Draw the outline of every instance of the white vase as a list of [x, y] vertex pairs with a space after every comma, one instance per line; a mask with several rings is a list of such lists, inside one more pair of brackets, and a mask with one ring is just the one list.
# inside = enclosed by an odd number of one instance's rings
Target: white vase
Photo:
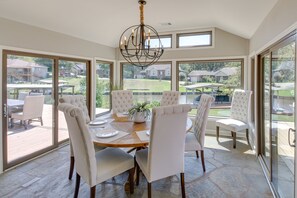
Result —
[[136, 123], [142, 123], [146, 121], [146, 120], [145, 116], [143, 112], [136, 112], [133, 118], [133, 121]]

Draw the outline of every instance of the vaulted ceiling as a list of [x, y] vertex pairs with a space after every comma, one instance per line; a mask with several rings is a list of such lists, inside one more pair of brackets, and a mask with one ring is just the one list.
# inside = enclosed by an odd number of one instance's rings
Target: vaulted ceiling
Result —
[[[138, 0], [0, 0], [0, 17], [9, 19], [31, 25], [54, 31], [113, 47], [118, 46], [118, 40], [122, 32], [128, 27], [135, 24], [139, 24], [139, 15]], [[145, 23], [150, 25], [160, 32], [213, 27], [217, 27], [234, 34], [247, 38], [251, 38], [259, 26], [278, 0], [178, 0], [148, 0], [144, 9]], [[164, 22], [173, 24], [169, 26], [160, 25]]]

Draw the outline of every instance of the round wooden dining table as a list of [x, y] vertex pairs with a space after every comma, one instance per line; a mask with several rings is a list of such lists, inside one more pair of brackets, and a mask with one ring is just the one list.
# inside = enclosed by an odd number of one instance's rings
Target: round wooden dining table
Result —
[[[109, 147], [131, 148], [131, 147], [135, 148], [148, 146], [149, 142], [150, 141], [143, 141], [138, 137], [137, 133], [144, 130], [150, 130], [151, 124], [150, 120], [143, 123], [135, 123], [132, 121], [127, 117], [119, 117], [115, 114], [112, 115], [113, 121], [107, 124], [109, 125], [116, 130], [127, 132], [130, 134], [110, 142], [102, 141], [100, 141], [100, 138], [93, 138], [93, 141], [96, 146]], [[190, 130], [192, 126], [192, 122], [190, 118], [187, 118], [187, 122], [186, 131]]]

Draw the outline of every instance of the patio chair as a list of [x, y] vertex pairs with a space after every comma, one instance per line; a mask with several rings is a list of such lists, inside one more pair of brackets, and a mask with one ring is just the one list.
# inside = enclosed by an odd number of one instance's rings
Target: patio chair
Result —
[[216, 121], [217, 141], [219, 141], [219, 131], [220, 127], [227, 130], [230, 130], [233, 138], [233, 148], [236, 148], [236, 133], [241, 132], [245, 130], [246, 134], [247, 142], [249, 145], [249, 127], [248, 120], [249, 114], [250, 100], [252, 92], [253, 91], [239, 90], [235, 90], [233, 94], [233, 96], [231, 106], [231, 114], [230, 118], [226, 119], [221, 119]]
[[41, 123], [41, 126], [43, 126], [43, 122], [42, 117], [44, 101], [44, 97], [43, 95], [41, 96], [26, 96], [24, 102], [23, 111], [21, 112], [12, 113], [11, 116], [11, 124], [13, 128], [14, 119], [20, 120], [22, 125], [24, 125], [25, 129], [27, 129], [27, 124], [29, 124], [29, 121], [33, 121], [32, 120], [37, 118]]
[[111, 92], [112, 98], [112, 111], [114, 114], [119, 113], [121, 113], [128, 112], [128, 111], [133, 105], [133, 95], [132, 91], [126, 90], [116, 90]]
[[180, 92], [178, 91], [164, 91], [162, 95], [162, 100], [161, 98], [160, 106], [164, 106], [175, 105], [179, 104], [179, 100]]
[[204, 150], [205, 133], [209, 110], [212, 103], [215, 99], [211, 96], [206, 94], [202, 94], [200, 98], [200, 100], [197, 107], [197, 113], [195, 119], [193, 128], [194, 132], [189, 132], [186, 134], [186, 138], [185, 151], [195, 151], [196, 153], [197, 158], [199, 158], [198, 150], [199, 151], [200, 151], [203, 170], [205, 172]]
[[90, 186], [90, 197], [95, 197], [96, 191], [96, 185], [105, 181], [124, 172], [129, 170], [130, 192], [132, 194], [134, 190], [133, 182], [134, 170], [134, 159], [131, 155], [126, 153], [122, 150], [117, 148], [107, 148], [95, 153], [95, 152], [91, 136], [89, 132], [89, 129], [85, 121], [84, 113], [83, 113], [82, 109], [70, 104], [62, 103], [58, 105], [58, 109], [63, 112], [66, 120], [69, 131], [70, 138], [73, 146], [73, 150], [76, 161], [76, 183], [74, 195], [75, 198], [78, 197], [79, 190], [80, 184], [80, 178], [82, 177], [86, 184]]
[[18, 96], [18, 100], [25, 100], [25, 97], [29, 95], [31, 93], [27, 92], [19, 92]]
[[144, 149], [137, 151], [135, 155], [137, 164], [137, 177], [136, 184], [139, 185], [139, 170], [141, 169], [147, 180], [148, 184], [148, 197], [151, 198], [151, 183], [154, 181], [171, 176], [176, 174], [180, 174], [181, 179], [182, 197], [185, 198], [184, 171], [184, 156], [185, 142], [187, 115], [191, 109], [190, 105], [184, 104], [180, 104], [182, 105], [177, 105], [160, 107], [154, 108], [152, 114], [152, 123], [150, 133], [150, 144], [149, 148]]
[[[88, 109], [86, 105], [85, 97], [81, 95], [67, 95], [69, 96], [64, 96], [61, 98], [59, 100], [60, 103], [67, 103], [75, 106], [81, 109], [82, 110], [84, 119], [86, 124], [88, 124], [89, 123], [91, 119], [90, 120]], [[71, 140], [69, 140], [70, 150], [70, 166], [68, 179], [71, 180], [72, 178], [74, 167], [75, 160]], [[106, 147], [101, 147], [95, 146], [95, 150], [98, 151], [103, 149]], [[69, 131], [69, 128], [68, 129]]]

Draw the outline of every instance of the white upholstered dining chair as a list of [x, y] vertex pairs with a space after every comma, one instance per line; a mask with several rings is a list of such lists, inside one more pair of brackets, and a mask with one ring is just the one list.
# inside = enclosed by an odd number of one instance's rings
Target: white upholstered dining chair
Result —
[[180, 92], [178, 91], [164, 91], [162, 95], [162, 100], [161, 98], [160, 106], [164, 106], [175, 105], [179, 104], [179, 102]]
[[90, 197], [95, 197], [96, 191], [96, 185], [122, 173], [129, 170], [130, 174], [130, 193], [133, 193], [134, 189], [133, 183], [134, 169], [134, 158], [130, 155], [120, 149], [114, 148], [107, 148], [95, 153], [95, 151], [89, 129], [85, 121], [85, 118], [82, 109], [70, 104], [65, 103], [61, 103], [58, 105], [58, 109], [63, 112], [66, 120], [69, 131], [70, 138], [72, 143], [75, 158], [76, 172], [76, 185], [74, 195], [75, 198], [78, 197], [81, 176], [85, 182], [90, 186]]
[[203, 170], [205, 172], [206, 168], [205, 167], [204, 154], [204, 150], [205, 134], [207, 121], [210, 107], [211, 107], [212, 102], [214, 102], [214, 98], [210, 95], [202, 94], [200, 98], [200, 100], [197, 107], [197, 113], [195, 117], [193, 129], [193, 132], [188, 132], [186, 136], [186, 140], [185, 151], [195, 151], [196, 153], [197, 158], [199, 158], [198, 150], [199, 151], [200, 151]]
[[187, 117], [188, 113], [191, 109], [190, 105], [182, 104], [178, 105], [159, 107], [152, 109], [152, 121], [150, 133], [150, 146], [147, 148], [136, 152], [137, 172], [137, 180], [136, 182], [138, 186], [139, 180], [139, 168], [141, 169], [147, 180], [148, 184], [148, 197], [151, 198], [151, 182], [170, 176], [180, 173], [181, 179], [182, 197], [185, 197], [184, 174], [184, 157], [185, 141]]
[[[81, 109], [82, 110], [84, 119], [86, 124], [87, 124], [91, 121], [85, 99], [85, 97], [81, 95], [68, 95], [61, 97], [59, 100], [60, 103], [66, 103], [71, 104]], [[75, 160], [72, 145], [71, 140], [69, 140], [70, 148], [70, 163], [69, 175], [68, 177], [70, 181], [72, 178], [74, 168], [74, 164]], [[95, 151], [98, 151], [103, 149], [106, 147], [101, 147], [95, 146]]]
[[21, 112], [16, 112], [11, 114], [11, 125], [13, 126], [14, 121], [15, 119], [20, 120], [23, 125], [24, 125], [25, 129], [27, 129], [27, 124], [34, 119], [38, 119], [39, 122], [40, 120], [41, 126], [43, 126], [43, 122], [42, 117], [44, 102], [44, 96], [42, 95], [40, 96], [26, 96], [24, 100], [24, 104], [23, 109]]
[[233, 138], [233, 148], [236, 148], [236, 133], [245, 131], [248, 144], [249, 144], [249, 127], [248, 120], [249, 116], [250, 100], [252, 92], [251, 91], [243, 90], [235, 90], [233, 94], [233, 96], [231, 106], [231, 114], [230, 118], [217, 120], [216, 122], [217, 140], [218, 142], [219, 140], [219, 132], [220, 128], [222, 128], [231, 131], [231, 134]]
[[128, 112], [128, 111], [133, 105], [133, 95], [132, 91], [128, 90], [115, 90], [111, 92], [112, 98], [112, 112], [115, 113], [119, 113]]

